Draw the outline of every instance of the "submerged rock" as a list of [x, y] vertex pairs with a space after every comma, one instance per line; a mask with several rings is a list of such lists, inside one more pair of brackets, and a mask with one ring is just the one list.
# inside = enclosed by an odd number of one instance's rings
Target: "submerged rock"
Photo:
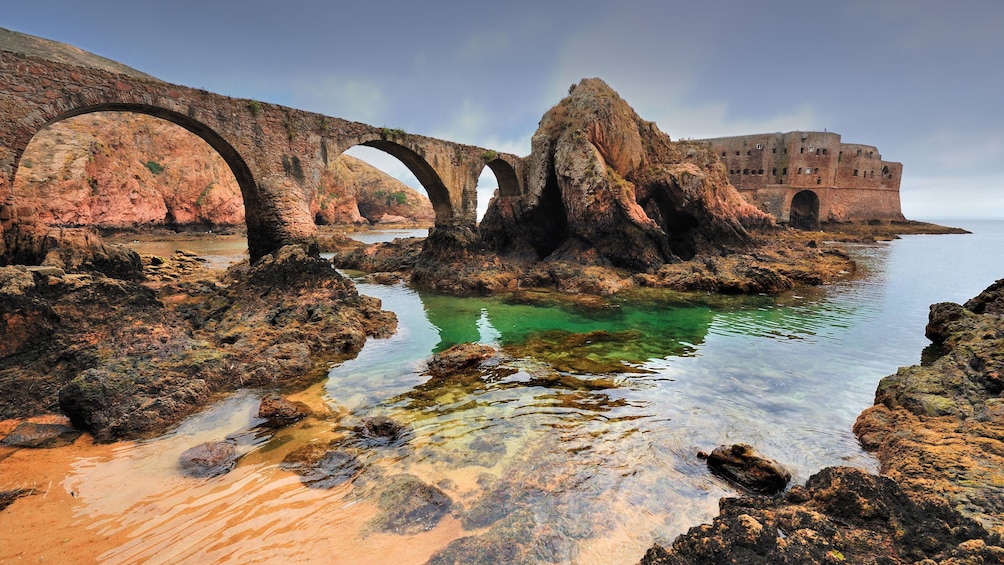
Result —
[[11, 447], [32, 448], [53, 448], [72, 444], [80, 436], [82, 432], [61, 424], [50, 424], [26, 422], [21, 422], [5, 437], [0, 441], [0, 445]]
[[328, 445], [315, 443], [306, 445], [291, 452], [284, 459], [280, 467], [298, 474], [302, 483], [308, 487], [324, 489], [333, 488], [351, 481], [357, 477], [363, 470], [363, 464], [354, 453]]
[[266, 420], [265, 426], [272, 428], [279, 428], [287, 426], [299, 421], [311, 413], [310, 408], [305, 404], [301, 402], [294, 402], [284, 398], [277, 394], [273, 393], [265, 396], [259, 404], [258, 413], [258, 417]]
[[751, 446], [747, 444], [734, 444], [730, 446], [721, 446], [715, 449], [707, 458], [707, 465], [715, 473], [742, 487], [761, 494], [774, 494], [783, 490], [791, 478], [790, 473], [777, 462], [762, 456]]
[[462, 343], [451, 347], [444, 351], [435, 354], [427, 361], [427, 373], [434, 377], [449, 377], [458, 373], [476, 371], [483, 362], [497, 355], [498, 350], [492, 346], [474, 343]]
[[199, 478], [209, 478], [229, 473], [236, 465], [238, 457], [235, 442], [225, 440], [213, 442], [205, 442], [188, 449], [179, 456], [179, 466], [183, 473], [189, 476]]
[[433, 529], [452, 509], [452, 499], [438, 487], [425, 483], [415, 476], [405, 474], [390, 477], [390, 483], [379, 496], [378, 503], [381, 512], [373, 521], [372, 526], [379, 530], [404, 535], [413, 534]]
[[22, 497], [37, 494], [36, 490], [32, 488], [16, 488], [14, 489], [0, 491], [0, 511], [1, 511], [18, 499]]
[[386, 416], [377, 416], [366, 419], [353, 429], [365, 445], [376, 446], [396, 446], [404, 443], [411, 439], [412, 433], [411, 428]]

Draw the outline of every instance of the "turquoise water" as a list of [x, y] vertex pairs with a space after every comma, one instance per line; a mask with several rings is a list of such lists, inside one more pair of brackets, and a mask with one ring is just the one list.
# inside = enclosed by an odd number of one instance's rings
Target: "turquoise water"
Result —
[[[492, 468], [500, 477], [521, 476], [512, 466], [532, 462], [539, 468], [561, 469], [574, 490], [550, 493], [559, 499], [595, 498], [594, 516], [620, 515], [625, 524], [648, 516], [648, 530], [624, 540], [624, 556], [655, 539], [670, 540], [681, 531], [714, 515], [718, 497], [735, 491], [709, 475], [694, 454], [726, 443], [747, 442], [790, 468], [797, 483], [826, 465], [851, 465], [876, 471], [875, 461], [862, 451], [850, 430], [857, 415], [871, 403], [878, 380], [903, 365], [919, 363], [928, 304], [941, 301], [964, 301], [1004, 275], [1004, 224], [992, 222], [955, 222], [975, 232], [971, 235], [909, 236], [888, 244], [846, 245], [859, 263], [858, 276], [821, 289], [806, 289], [777, 298], [693, 298], [684, 303], [653, 298], [615, 299], [599, 307], [534, 306], [492, 298], [456, 298], [417, 292], [403, 285], [385, 286], [358, 282], [359, 292], [378, 297], [399, 316], [400, 332], [390, 339], [370, 341], [358, 357], [332, 370], [325, 390], [330, 400], [358, 415], [381, 413], [412, 424], [431, 446], [400, 458], [402, 469], [421, 462], [448, 467], [452, 453], [478, 437], [505, 437], [510, 457]], [[504, 364], [513, 373], [472, 383], [444, 383], [429, 389], [422, 362], [436, 351], [467, 341], [498, 345], [516, 355]], [[608, 331], [582, 347], [550, 353], [544, 345], [518, 347], [537, 336], [553, 342], [574, 333]], [[568, 358], [621, 362], [621, 369], [601, 374], [579, 373], [562, 362]], [[563, 373], [594, 384], [571, 389], [564, 380], [540, 376], [555, 372], [548, 354], [558, 356]], [[615, 563], [624, 557], [607, 554]]]
[[[318, 394], [334, 416], [253, 444], [253, 452], [231, 474], [213, 480], [228, 496], [204, 503], [206, 518], [166, 521], [161, 536], [176, 545], [216, 531], [224, 540], [252, 500], [261, 519], [283, 524], [287, 546], [242, 534], [266, 559], [330, 562], [326, 544], [342, 539], [342, 551], [363, 553], [371, 562], [405, 562], [398, 552], [411, 546], [410, 562], [421, 562], [458, 536], [477, 535], [487, 539], [548, 540], [541, 562], [636, 563], [653, 541], [666, 541], [717, 514], [718, 498], [737, 494], [734, 488], [709, 474], [695, 453], [728, 443], [748, 442], [789, 468], [798, 484], [826, 465], [850, 465], [876, 471], [875, 459], [861, 450], [850, 429], [856, 416], [872, 402], [878, 379], [920, 359], [929, 304], [942, 301], [964, 302], [1004, 274], [1004, 221], [941, 222], [970, 229], [971, 235], [909, 236], [887, 244], [845, 245], [860, 265], [856, 276], [822, 288], [811, 288], [777, 297], [670, 296], [651, 293], [595, 302], [559, 303], [540, 295], [516, 299], [451, 297], [419, 292], [404, 285], [375, 285], [356, 279], [359, 292], [377, 297], [399, 317], [399, 331], [391, 338], [370, 340], [356, 358], [333, 367]], [[386, 476], [407, 472], [442, 488], [462, 508], [498, 507], [525, 528], [514, 533], [498, 526], [507, 520], [472, 524], [448, 518], [430, 534], [373, 538], [358, 521], [333, 518], [375, 502]], [[350, 484], [321, 493], [300, 486], [280, 466], [281, 455], [299, 443], [327, 440], [372, 416], [388, 416], [412, 428], [407, 442], [361, 453], [366, 470]], [[196, 429], [200, 440], [248, 429], [255, 398], [239, 395], [204, 412], [173, 434], [122, 452], [121, 458], [143, 452], [172, 454], [195, 441], [178, 437], [182, 430]], [[490, 343], [503, 351], [503, 360], [489, 370], [460, 378], [430, 378], [424, 365], [431, 355], [463, 342]], [[117, 516], [140, 514], [194, 488], [180, 481], [169, 496], [154, 486], [129, 498], [142, 501], [129, 510], [107, 510]], [[113, 462], [86, 464], [92, 475], [105, 465], [117, 479], [125, 472]], [[170, 467], [159, 474], [158, 484], [169, 484]], [[85, 482], [73, 487], [87, 493]]]

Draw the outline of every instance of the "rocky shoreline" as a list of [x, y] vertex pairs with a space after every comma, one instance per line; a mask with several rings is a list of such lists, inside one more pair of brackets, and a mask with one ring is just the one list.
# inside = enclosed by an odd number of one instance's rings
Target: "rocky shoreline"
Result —
[[926, 333], [933, 342], [924, 365], [907, 367], [879, 382], [875, 404], [860, 415], [853, 429], [866, 449], [875, 452], [881, 464], [881, 476], [871, 475], [855, 468], [827, 467], [779, 497], [756, 496], [721, 499], [719, 516], [710, 524], [701, 525], [678, 537], [669, 548], [655, 544], [641, 561], [643, 565], [712, 564], [916, 563], [950, 565], [1004, 563], [1004, 403], [1002, 399], [1004, 363], [1004, 278], [964, 304], [943, 303], [932, 305]]
[[28, 255], [44, 255], [25, 264], [45, 263], [46, 267], [0, 266], [0, 309], [5, 323], [0, 328], [0, 419], [21, 418], [50, 413], [65, 413], [77, 428], [92, 433], [99, 442], [155, 435], [208, 403], [216, 394], [241, 388], [299, 386], [323, 376], [326, 364], [356, 355], [368, 336], [387, 336], [396, 329], [396, 316], [380, 309], [379, 300], [357, 294], [353, 284], [305, 246], [287, 246], [251, 265], [236, 265], [221, 278], [206, 270], [192, 254], [178, 253], [171, 257], [141, 257], [122, 246], [106, 245], [90, 230], [66, 230], [33, 238], [25, 235], [16, 248]]

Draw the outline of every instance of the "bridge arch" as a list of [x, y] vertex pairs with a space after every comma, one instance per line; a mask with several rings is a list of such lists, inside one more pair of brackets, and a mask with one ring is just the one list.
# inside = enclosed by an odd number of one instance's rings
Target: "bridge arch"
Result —
[[92, 113], [107, 112], [123, 112], [149, 115], [175, 124], [189, 131], [205, 141], [224, 159], [233, 174], [240, 188], [245, 208], [245, 221], [248, 228], [249, 248], [252, 247], [253, 234], [262, 221], [261, 208], [254, 176], [244, 158], [230, 143], [209, 126], [184, 114], [150, 104], [119, 102], [104, 102], [84, 105], [43, 117], [38, 126], [22, 130], [23, 135], [18, 136], [15, 152], [16, 157], [11, 176], [11, 194], [13, 194], [13, 180], [21, 166], [20, 159], [31, 140], [46, 126], [71, 118]]
[[507, 161], [497, 156], [490, 158], [486, 158], [486, 166], [491, 169], [497, 179], [498, 185], [499, 195], [503, 197], [516, 196], [521, 196], [521, 188], [515, 168]]
[[434, 209], [437, 224], [453, 217], [454, 213], [454, 205], [450, 197], [450, 192], [440, 176], [428, 161], [414, 149], [409, 147], [398, 141], [387, 139], [383, 136], [377, 136], [371, 139], [365, 139], [355, 144], [374, 148], [384, 152], [396, 158], [409, 169], [425, 190]]
[[819, 213], [820, 201], [818, 196], [813, 190], [802, 190], [794, 195], [790, 204], [789, 219], [789, 225], [797, 229], [808, 230], [818, 229], [819, 225]]

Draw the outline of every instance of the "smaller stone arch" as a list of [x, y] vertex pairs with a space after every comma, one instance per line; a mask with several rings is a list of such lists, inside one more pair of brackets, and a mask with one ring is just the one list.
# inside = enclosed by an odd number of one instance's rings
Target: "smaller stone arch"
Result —
[[437, 224], [452, 218], [454, 214], [454, 207], [449, 190], [440, 176], [426, 159], [415, 150], [400, 142], [379, 134], [368, 139], [365, 137], [352, 144], [375, 148], [396, 158], [409, 169], [425, 190], [434, 209]]
[[495, 175], [498, 182], [499, 195], [503, 197], [516, 196], [521, 196], [521, 190], [516, 171], [510, 163], [497, 157], [493, 159], [486, 160], [486, 166], [490, 168]]
[[819, 228], [819, 208], [820, 204], [818, 195], [813, 190], [802, 190], [793, 196], [790, 206], [789, 219], [789, 225], [794, 228], [802, 230], [814, 230]]

